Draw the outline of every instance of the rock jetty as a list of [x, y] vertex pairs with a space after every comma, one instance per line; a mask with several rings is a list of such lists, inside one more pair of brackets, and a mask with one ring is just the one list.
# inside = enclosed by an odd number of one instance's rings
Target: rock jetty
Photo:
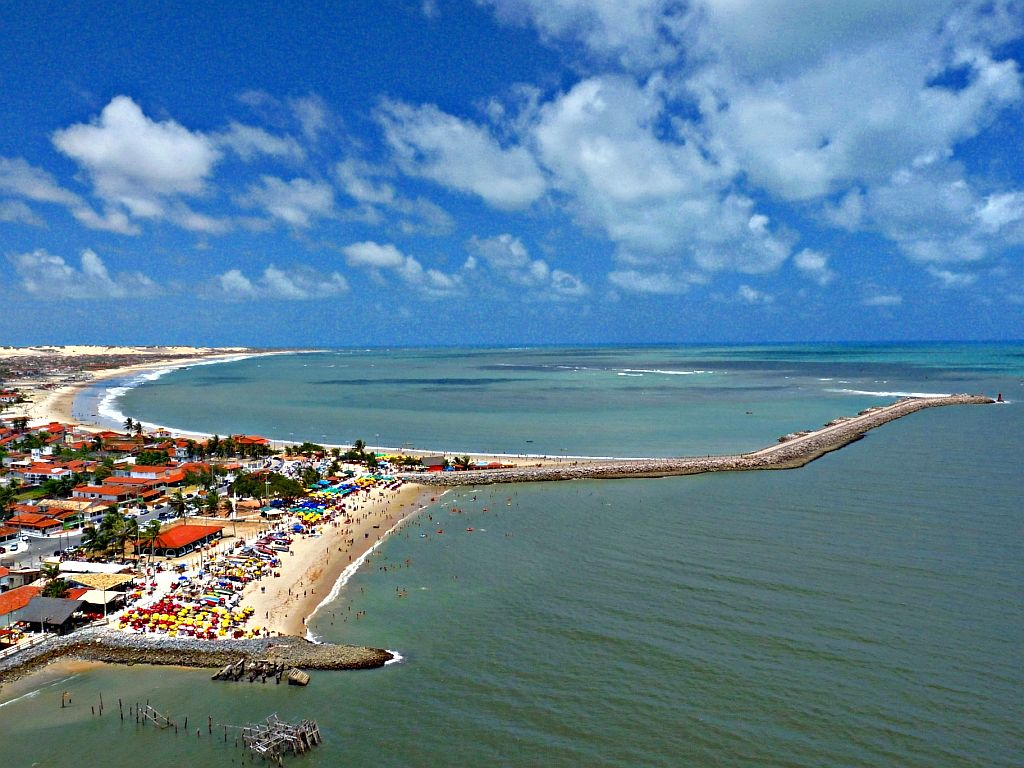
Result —
[[289, 667], [310, 670], [344, 670], [378, 668], [394, 657], [389, 651], [375, 648], [312, 643], [302, 638], [291, 636], [250, 639], [197, 640], [190, 638], [172, 638], [165, 635], [132, 634], [103, 627], [86, 628], [65, 637], [49, 637], [44, 643], [0, 660], [0, 682], [10, 681], [62, 657], [109, 663], [168, 665], [202, 668], [223, 667], [244, 658], [247, 663], [255, 663], [268, 658], [279, 660]]
[[856, 416], [835, 419], [818, 430], [794, 433], [781, 437], [778, 443], [751, 453], [700, 457], [585, 460], [494, 470], [481, 470], [401, 475], [407, 481], [436, 486], [484, 485], [488, 484], [589, 479], [613, 479], [698, 474], [708, 472], [788, 469], [801, 467], [827, 453], [843, 447], [859, 439], [870, 430], [923, 409], [943, 406], [995, 403], [991, 398], [979, 395], [953, 395], [942, 397], [920, 398], [905, 398], [889, 405], [866, 409]]

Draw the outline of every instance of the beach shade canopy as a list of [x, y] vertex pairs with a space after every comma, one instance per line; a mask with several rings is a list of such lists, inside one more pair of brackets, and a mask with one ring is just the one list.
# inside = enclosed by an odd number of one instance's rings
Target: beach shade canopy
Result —
[[293, 533], [294, 532], [299, 533], [304, 531], [305, 530], [303, 526], [299, 524], [296, 524], [292, 526]]

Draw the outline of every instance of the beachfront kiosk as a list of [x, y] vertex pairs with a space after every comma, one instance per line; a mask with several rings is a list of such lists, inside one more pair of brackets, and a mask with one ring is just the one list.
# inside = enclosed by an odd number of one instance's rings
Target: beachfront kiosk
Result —
[[153, 554], [174, 558], [181, 557], [223, 537], [223, 526], [194, 525], [179, 525], [161, 532], [152, 545]]

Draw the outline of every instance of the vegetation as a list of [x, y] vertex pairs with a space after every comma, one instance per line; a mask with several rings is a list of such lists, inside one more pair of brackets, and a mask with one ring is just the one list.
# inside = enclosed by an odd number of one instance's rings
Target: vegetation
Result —
[[46, 583], [40, 595], [44, 597], [65, 598], [69, 591], [71, 586], [66, 579], [58, 578]]
[[138, 522], [135, 518], [127, 518], [118, 509], [111, 509], [104, 516], [98, 526], [84, 528], [82, 536], [82, 547], [89, 553], [110, 556], [115, 553], [126, 556], [128, 542], [136, 542], [139, 538], [140, 532]]
[[142, 466], [166, 466], [170, 463], [170, 459], [166, 451], [160, 450], [143, 450], [136, 455], [136, 464]]
[[237, 496], [250, 497], [264, 501], [275, 497], [290, 500], [304, 495], [304, 488], [301, 483], [278, 473], [270, 472], [256, 473], [241, 473], [230, 486], [231, 492]]

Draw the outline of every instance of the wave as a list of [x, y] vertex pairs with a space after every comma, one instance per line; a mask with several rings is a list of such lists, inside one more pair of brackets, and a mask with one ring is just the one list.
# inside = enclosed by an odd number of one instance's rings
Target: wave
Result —
[[933, 393], [919, 392], [897, 391], [873, 391], [850, 389], [835, 388], [824, 390], [832, 393], [847, 394], [864, 396], [887, 397], [885, 398], [898, 397], [930, 398], [945, 397], [949, 397], [951, 393]]
[[630, 374], [652, 374], [675, 375], [697, 375], [714, 373], [713, 371], [705, 370], [675, 370], [653, 369], [622, 369], [621, 373]]

